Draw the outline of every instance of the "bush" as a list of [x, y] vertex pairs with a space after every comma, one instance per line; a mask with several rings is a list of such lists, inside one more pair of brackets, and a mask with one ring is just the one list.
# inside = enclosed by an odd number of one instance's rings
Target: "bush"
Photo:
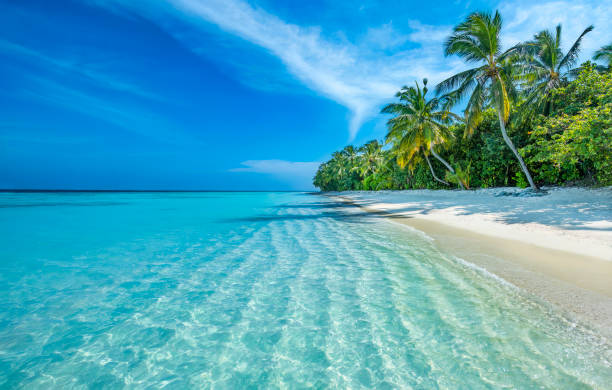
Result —
[[601, 74], [595, 71], [592, 66], [585, 66], [578, 78], [566, 87], [556, 91], [554, 99], [557, 103], [555, 112], [550, 117], [540, 117], [534, 130], [530, 135], [530, 144], [520, 151], [525, 154], [528, 164], [534, 166], [535, 180], [545, 184], [562, 184], [578, 181], [601, 185], [612, 185], [612, 74]]

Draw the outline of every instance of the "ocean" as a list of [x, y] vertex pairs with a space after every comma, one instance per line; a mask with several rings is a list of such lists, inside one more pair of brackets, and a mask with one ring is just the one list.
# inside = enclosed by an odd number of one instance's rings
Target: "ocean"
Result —
[[320, 195], [307, 193], [257, 192], [46, 192], [42, 193], [0, 193], [0, 388], [57, 389], [132, 388], [215, 388], [224, 389], [265, 388], [536, 389], [609, 389], [612, 382], [612, 349], [597, 334], [519, 289], [470, 264], [470, 258], [459, 259], [438, 249], [427, 235]]

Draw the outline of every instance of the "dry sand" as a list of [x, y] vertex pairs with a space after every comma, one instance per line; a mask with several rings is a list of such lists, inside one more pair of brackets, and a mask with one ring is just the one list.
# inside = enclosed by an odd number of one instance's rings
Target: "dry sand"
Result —
[[549, 195], [539, 197], [495, 196], [503, 191], [517, 191], [513, 189], [493, 189], [473, 191], [407, 191], [347, 192], [332, 194], [372, 212], [381, 213], [397, 222], [411, 226], [428, 234], [441, 249], [482, 267], [511, 283], [562, 309], [571, 316], [590, 325], [600, 334], [612, 341], [612, 188], [590, 190], [578, 188], [562, 189], [548, 189]]

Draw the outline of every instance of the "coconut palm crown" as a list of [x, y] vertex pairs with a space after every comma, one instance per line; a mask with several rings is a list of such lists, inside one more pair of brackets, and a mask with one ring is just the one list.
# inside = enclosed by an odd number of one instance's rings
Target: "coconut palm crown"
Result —
[[417, 153], [422, 152], [429, 165], [435, 180], [448, 184], [436, 177], [427, 155], [432, 154], [445, 165], [448, 170], [454, 173], [452, 166], [436, 153], [435, 146], [442, 145], [454, 136], [447, 126], [453, 119], [457, 119], [456, 115], [442, 108], [444, 101], [438, 98], [427, 99], [427, 79], [423, 79], [423, 88], [416, 82], [414, 87], [403, 87], [396, 95], [401, 102], [386, 105], [381, 112], [395, 115], [387, 123], [389, 130], [385, 141], [394, 143], [399, 165], [404, 167]]
[[557, 25], [555, 31], [544, 30], [535, 35], [533, 40], [518, 46], [524, 53], [525, 63], [522, 77], [525, 82], [526, 100], [524, 106], [533, 108], [537, 111], [547, 115], [552, 111], [551, 91], [562, 86], [570, 75], [576, 72], [573, 68], [576, 64], [580, 50], [581, 41], [587, 33], [593, 30], [593, 25], [586, 28], [573, 44], [566, 54], [563, 54], [561, 47], [562, 29], [561, 25]]
[[382, 149], [382, 145], [376, 140], [372, 140], [361, 147], [359, 150], [362, 154], [359, 164], [355, 168], [359, 170], [361, 175], [365, 177], [378, 171], [384, 166], [386, 162], [386, 158], [384, 153]]

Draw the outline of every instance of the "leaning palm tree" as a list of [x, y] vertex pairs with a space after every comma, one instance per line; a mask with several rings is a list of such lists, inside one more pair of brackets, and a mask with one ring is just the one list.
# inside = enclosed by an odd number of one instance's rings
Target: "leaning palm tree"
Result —
[[[446, 181], [437, 178], [427, 155], [430, 153], [440, 161], [450, 172], [455, 173], [454, 168], [435, 151], [435, 146], [443, 144], [452, 138], [452, 133], [447, 126], [456, 115], [440, 108], [443, 104], [442, 100], [435, 98], [427, 100], [426, 95], [428, 91], [427, 86], [427, 79], [423, 79], [423, 88], [416, 82], [416, 87], [404, 87], [396, 94], [401, 103], [393, 103], [385, 106], [381, 112], [396, 115], [388, 121], [389, 131], [387, 135], [387, 142], [397, 143], [397, 150], [403, 154], [403, 159], [410, 161], [413, 155], [422, 152], [429, 166], [435, 180], [448, 185]], [[459, 183], [462, 189], [463, 184]]]
[[437, 176], [429, 158], [427, 149], [420, 145], [413, 147], [406, 147], [406, 145], [401, 143], [401, 139], [396, 139], [394, 144], [390, 150], [400, 168], [405, 168], [407, 167], [410, 172], [414, 171], [418, 164], [425, 160], [428, 166], [434, 180], [449, 186], [451, 184]]
[[605, 46], [604, 46], [595, 52], [593, 59], [597, 61], [601, 60], [607, 63], [607, 68], [608, 70], [612, 70], [612, 43], [609, 44]]
[[548, 115], [553, 109], [552, 91], [560, 87], [566, 82], [569, 75], [576, 72], [573, 68], [576, 64], [580, 50], [581, 41], [586, 34], [593, 30], [593, 25], [586, 28], [576, 40], [567, 53], [563, 54], [561, 47], [561, 36], [562, 30], [561, 25], [557, 25], [555, 32], [544, 30], [535, 35], [533, 40], [516, 47], [524, 54], [524, 63], [522, 77], [525, 82], [525, 91], [526, 99], [523, 107], [530, 107], [534, 111]]
[[478, 64], [478, 66], [459, 73], [441, 82], [437, 87], [437, 93], [447, 93], [449, 105], [456, 104], [464, 98], [470, 96], [465, 109], [466, 123], [466, 131], [469, 135], [481, 121], [484, 109], [489, 106], [493, 106], [497, 112], [503, 139], [516, 157], [531, 187], [537, 189], [527, 167], [512, 141], [508, 136], [505, 127], [510, 114], [510, 105], [511, 99], [516, 93], [513, 82], [512, 65], [512, 58], [520, 51], [515, 47], [502, 52], [500, 38], [502, 23], [501, 15], [496, 11], [494, 15], [479, 12], [470, 14], [466, 20], [455, 27], [452, 34], [445, 43], [445, 56], [456, 54], [467, 62]]

